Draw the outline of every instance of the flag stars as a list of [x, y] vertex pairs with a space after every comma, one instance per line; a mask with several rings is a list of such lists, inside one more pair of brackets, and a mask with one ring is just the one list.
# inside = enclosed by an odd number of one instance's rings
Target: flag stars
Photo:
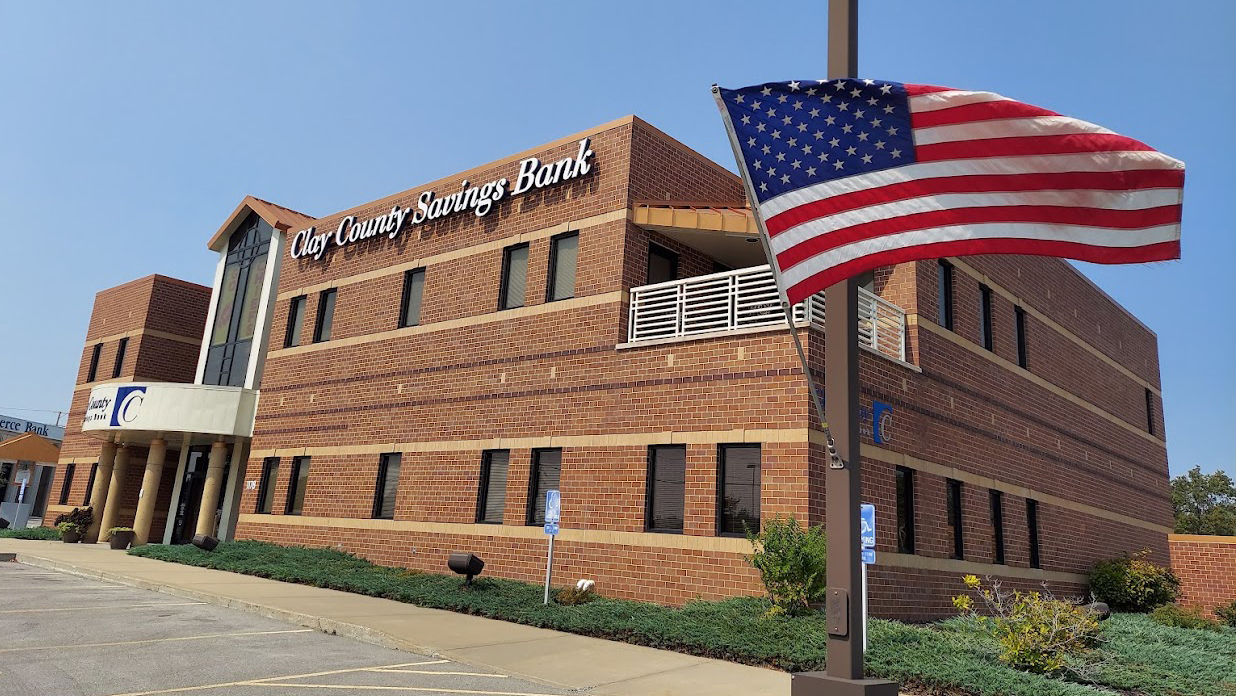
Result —
[[791, 81], [789, 84], [790, 89], [793, 91], [798, 91], [800, 88], [800, 83], [797, 81]]
[[882, 121], [882, 119], [876, 118], [871, 121], [871, 125], [873, 128], [877, 128], [881, 125]]
[[805, 92], [807, 96], [815, 96], [816, 92], [817, 92], [816, 88], [813, 87], [808, 89]]
[[780, 152], [775, 155], [777, 162], [784, 162], [785, 160], [785, 154], [781, 152]]
[[767, 86], [766, 86], [761, 90], [761, 94], [764, 96], [770, 96], [771, 92], [771, 88]]
[[850, 95], [856, 98], [860, 96], [861, 94], [861, 90], [857, 88], [855, 88], [850, 91]]
[[745, 125], [750, 125], [751, 119], [750, 120], [750, 115], [743, 115], [741, 119], [742, 124]]
[[787, 116], [783, 117], [782, 122], [785, 125], [789, 125], [793, 122], [791, 117], [787, 115]]
[[875, 81], [871, 79], [864, 79], [863, 81], [864, 85], [869, 86], [875, 85]]
[[767, 168], [767, 175], [771, 178], [775, 177], [776, 169], [772, 167]]
[[862, 160], [864, 164], [871, 164], [872, 160], [872, 155], [868, 154], [862, 156]]
[[889, 95], [892, 89], [891, 85], [885, 84], [880, 87], [880, 91], [881, 95]]
[[901, 150], [897, 149], [893, 149], [890, 153], [891, 157], [894, 159], [900, 158], [901, 154]]
[[864, 110], [858, 109], [854, 111], [853, 116], [857, 119], [862, 119], [865, 114]]
[[766, 144], [762, 148], [762, 153], [766, 155], [770, 154], [770, 146]]
[[804, 122], [800, 122], [796, 127], [799, 132], [805, 132], [807, 128], [807, 124]]
[[885, 114], [892, 114], [895, 108], [891, 105], [886, 105], [883, 110]]
[[825, 103], [831, 103], [832, 101], [832, 95], [826, 94], [821, 97], [822, 102]]
[[825, 152], [820, 152], [817, 158], [820, 162], [824, 162], [828, 160], [829, 154]]
[[815, 167], [811, 167], [809, 166], [806, 170], [806, 174], [810, 177], [815, 177], [816, 175], [816, 171]]
[[781, 138], [781, 134], [780, 130], [774, 130], [771, 134], [771, 136], [775, 139], [779, 139]]
[[847, 102], [840, 102], [842, 103], [838, 104], [838, 109], [842, 111], [847, 111], [849, 107], [849, 103]]
[[762, 193], [767, 192], [768, 188], [766, 183], [762, 182], [759, 184], [759, 188]]
[[762, 162], [759, 160], [755, 160], [752, 164], [753, 167], [758, 170], [762, 169]]
[[809, 116], [812, 118], [816, 118], [818, 117], [820, 113], [818, 108], [814, 108], [809, 111]]
[[845, 88], [845, 84], [844, 80], [839, 79], [833, 83], [834, 90], [840, 91]]
[[801, 110], [803, 106], [803, 102], [800, 100], [796, 100], [793, 104], [793, 108], [796, 110]]
[[896, 135], [899, 129], [896, 127], [889, 127], [887, 130], [888, 135], [892, 136]]
[[832, 138], [829, 142], [830, 146], [834, 148], [838, 147], [841, 141], [837, 138]]
[[760, 102], [756, 101], [751, 103], [751, 107], [753, 111], [759, 111], [761, 107], [761, 106]]
[[835, 124], [836, 118], [835, 116], [831, 116], [826, 117], [825, 121], [827, 125], [831, 126]]
[[813, 135], [813, 137], [817, 140], [819, 140], [823, 138], [823, 132], [817, 130]]
[[785, 184], [789, 184], [791, 178], [787, 175], [782, 175], [780, 178], [782, 183]]
[[791, 167], [795, 169], [797, 169], [801, 168], [801, 161], [799, 160], [795, 160], [791, 162]]
[[735, 103], [739, 103], [740, 104], [745, 102], [745, 98], [743, 94], [739, 93], [734, 98]]
[[858, 135], [858, 139], [863, 142], [867, 142], [869, 135], [868, 133], [864, 131], [865, 132], [860, 132]]
[[788, 99], [787, 95], [783, 94], [782, 94], [778, 96], [777, 101], [782, 104], [786, 103], [787, 99]]
[[847, 134], [851, 133], [853, 128], [852, 124], [843, 124], [842, 129], [843, 133]]
[[813, 147], [809, 144], [802, 146], [803, 153], [806, 155], [811, 154]]
[[878, 104], [878, 100], [874, 97], [870, 97], [866, 102], [867, 104], [871, 106], [875, 106]]
[[758, 132], [764, 132], [766, 129], [766, 124], [763, 122], [759, 122], [756, 126]]
[[886, 144], [885, 142], [881, 140], [882, 141], [877, 141], [873, 144], [877, 150], [882, 150], [884, 149]]
[[787, 144], [789, 147], [793, 147], [797, 145], [797, 138], [793, 137], [792, 137], [787, 140]]
[[842, 169], [844, 166], [844, 162], [839, 160], [839, 161], [834, 162], [834, 168], [838, 170]]
[[775, 117], [776, 113], [775, 110], [770, 107], [766, 112], [768, 117], [770, 118]]
[[747, 146], [753, 149], [756, 145], [756, 141], [754, 137], [750, 137], [747, 142]]
[[855, 156], [857, 152], [855, 147], [851, 146], [846, 149], [846, 153], [851, 156]]

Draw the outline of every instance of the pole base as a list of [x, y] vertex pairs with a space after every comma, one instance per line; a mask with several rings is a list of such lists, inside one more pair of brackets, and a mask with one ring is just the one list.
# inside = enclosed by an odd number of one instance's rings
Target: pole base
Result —
[[899, 685], [895, 682], [877, 679], [847, 679], [831, 676], [824, 672], [806, 672], [791, 674], [791, 696], [899, 696]]

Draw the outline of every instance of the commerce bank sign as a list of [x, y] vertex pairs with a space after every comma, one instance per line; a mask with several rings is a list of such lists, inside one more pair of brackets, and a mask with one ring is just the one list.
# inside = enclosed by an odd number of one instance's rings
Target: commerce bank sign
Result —
[[589, 147], [589, 137], [579, 140], [576, 156], [544, 163], [534, 156], [520, 161], [514, 185], [505, 177], [476, 186], [465, 180], [461, 182], [459, 190], [443, 196], [432, 190], [423, 192], [418, 196], [414, 210], [396, 205], [387, 213], [363, 220], [351, 215], [342, 217], [334, 230], [318, 233], [316, 226], [297, 232], [289, 245], [292, 259], [311, 258], [318, 261], [331, 247], [343, 247], [356, 242], [381, 236], [393, 239], [407, 226], [422, 224], [469, 210], [478, 217], [483, 217], [491, 211], [494, 205], [504, 199], [582, 177], [591, 172], [593, 151]]

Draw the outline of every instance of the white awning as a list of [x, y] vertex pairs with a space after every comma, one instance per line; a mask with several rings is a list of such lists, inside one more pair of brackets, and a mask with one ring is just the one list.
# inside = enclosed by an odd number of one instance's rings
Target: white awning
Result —
[[109, 383], [92, 388], [82, 427], [83, 433], [102, 439], [108, 439], [129, 444], [140, 444], [175, 433], [204, 436], [205, 442], [221, 436], [232, 438], [252, 438], [258, 391], [237, 387], [176, 383]]

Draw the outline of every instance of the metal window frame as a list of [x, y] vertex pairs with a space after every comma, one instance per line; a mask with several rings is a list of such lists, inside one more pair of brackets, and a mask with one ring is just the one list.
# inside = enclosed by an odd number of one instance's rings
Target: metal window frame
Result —
[[[413, 279], [419, 273], [423, 278], [425, 274], [425, 266], [404, 271], [399, 313], [397, 324], [397, 328], [406, 328], [412, 326], [416, 326], [420, 324], [420, 304], [417, 308], [417, 320], [413, 322], [407, 322], [407, 316], [409, 305], [411, 288]], [[422, 293], [421, 305], [423, 305], [423, 295]]]
[[483, 450], [482, 457], [480, 479], [478, 483], [478, 495], [475, 518], [475, 524], [504, 524], [505, 514], [505, 496], [504, 499], [503, 520], [496, 522], [484, 521], [487, 511], [487, 499], [491, 480], [492, 458], [495, 453], [505, 453], [507, 457], [508, 479], [509, 475], [510, 449], [500, 449], [498, 450]]
[[542, 453], [555, 451], [559, 453], [560, 480], [559, 485], [561, 485], [561, 458], [562, 448], [533, 448], [531, 452], [531, 462], [528, 491], [526, 505], [525, 526], [540, 526], [544, 522], [536, 522], [535, 517], [536, 500], [539, 496], [539, 488], [541, 473], [541, 463], [539, 458]]
[[307, 295], [299, 295], [290, 300], [287, 323], [285, 328], [284, 347], [286, 348], [300, 345], [300, 331], [296, 331], [297, 317], [299, 314], [301, 327], [303, 332], [303, 316], [307, 299]]
[[1042, 567], [1039, 528], [1038, 501], [1033, 499], [1026, 499], [1027, 524], [1029, 543], [1029, 567], [1038, 569]]
[[[280, 457], [267, 457], [263, 459], [262, 471], [255, 508], [255, 514], [271, 514], [273, 510], [273, 496], [274, 488], [272, 478], [272, 463], [276, 472], [280, 461]], [[263, 510], [266, 506], [271, 509]], [[267, 506], [267, 502], [272, 504]]]
[[937, 316], [938, 324], [947, 330], [954, 330], [954, 266], [945, 259], [937, 259], [937, 287], [938, 301]]
[[717, 477], [715, 515], [716, 533], [717, 537], [745, 537], [746, 533], [728, 532], [723, 532], [724, 524], [724, 496], [726, 461], [726, 452], [732, 449], [756, 449], [759, 453], [759, 467], [758, 488], [756, 500], [757, 509], [757, 528], [754, 530], [757, 534], [762, 526], [762, 477], [763, 473], [762, 448], [762, 443], [724, 443], [717, 446]]
[[85, 494], [82, 505], [89, 505], [92, 495], [97, 476], [98, 468], [98, 461], [92, 464], [87, 483]]
[[994, 352], [994, 321], [992, 303], [992, 291], [990, 287], [984, 284], [980, 284], [980, 333], [981, 343], [986, 350]]
[[991, 489], [989, 493], [993, 531], [993, 559], [996, 564], [1006, 564], [1006, 550], [1003, 519], [1003, 492]]
[[646, 491], [645, 496], [645, 508], [644, 531], [650, 533], [673, 534], [683, 534], [685, 529], [685, 498], [683, 506], [684, 514], [683, 526], [677, 529], [653, 527], [653, 518], [655, 493], [656, 453], [664, 449], [679, 449], [683, 451], [684, 465], [684, 475], [686, 466], [686, 444], [663, 444], [661, 445], [651, 445], [647, 447]]
[[333, 335], [333, 316], [336, 308], [337, 300], [337, 288], [329, 288], [320, 292], [319, 294], [313, 338], [313, 343], [318, 343], [330, 340], [330, 336], [323, 338], [322, 333], [322, 326], [326, 311], [326, 300], [329, 296], [333, 298], [330, 309], [331, 321], [331, 332]]
[[[395, 511], [392, 507], [390, 516], [382, 515], [381, 507], [386, 494], [387, 478], [389, 471], [390, 456], [398, 456], [402, 465], [402, 452], [389, 452], [380, 454], [378, 472], [375, 487], [375, 494], [371, 514], [372, 519], [384, 519], [393, 520]], [[396, 496], [398, 485], [398, 479], [396, 479]]]
[[506, 246], [503, 250], [503, 255], [497, 311], [502, 311], [510, 309], [516, 309], [527, 305], [527, 270], [530, 266], [531, 258], [530, 250], [525, 273], [525, 286], [524, 297], [520, 305], [506, 307], [509, 291], [508, 284], [510, 277], [511, 258], [514, 251], [522, 248], [531, 249], [528, 242]]
[[[898, 553], [914, 554], [916, 549], [915, 500], [915, 470], [904, 466], [896, 466], [894, 476], [894, 506], [896, 518], [895, 534]], [[904, 542], [896, 531], [901, 525], [900, 515], [901, 507], [897, 500], [897, 494], [899, 490], [896, 480], [897, 474], [901, 474], [906, 483], [906, 510], [908, 518], [905, 526], [907, 533]]]
[[680, 255], [664, 246], [654, 241], [649, 241], [648, 248], [648, 257], [646, 267], [645, 284], [652, 284], [651, 273], [651, 259], [654, 254], [672, 262], [671, 263], [673, 280], [678, 279], [680, 267]]
[[96, 343], [92, 349], [92, 353], [87, 373], [86, 380], [87, 383], [97, 380], [97, 370], [99, 361], [101, 357], [102, 343]]
[[961, 481], [954, 479], [946, 479], [946, 505], [947, 511], [946, 520], [951, 519], [953, 548], [949, 557], [956, 560], [964, 560], [964, 522], [963, 485]]
[[69, 495], [71, 491], [72, 481], [75, 475], [76, 464], [70, 461], [65, 467], [63, 474], [62, 488], [58, 497], [58, 505], [68, 505]]
[[124, 362], [126, 356], [129, 337], [122, 337], [117, 344], [117, 350], [113, 365], [112, 378], [117, 378], [121, 376]]
[[[285, 515], [303, 515], [303, 503], [302, 510], [294, 512], [293, 508], [296, 495], [297, 483], [300, 477], [300, 472], [303, 465], [307, 462], [311, 462], [311, 456], [305, 455], [293, 457], [290, 472], [289, 484], [285, 504]], [[306, 478], [305, 484], [307, 493], [308, 478]]]
[[[559, 251], [558, 246], [562, 240], [573, 237], [579, 240], [579, 230], [571, 230], [554, 236], [550, 238], [550, 247], [548, 273], [546, 287], [546, 303], [570, 299], [575, 296], [574, 286], [570, 290], [570, 294], [562, 297], [553, 297], [556, 289], [556, 272]], [[578, 270], [579, 248], [577, 242], [576, 259], [576, 273]]]
[[1015, 333], [1017, 353], [1017, 364], [1024, 369], [1028, 369], [1028, 352], [1027, 348], [1026, 313], [1025, 309], [1020, 306], [1014, 306], [1015, 322]]
[[1144, 390], [1145, 394], [1147, 425], [1147, 432], [1151, 435], [1155, 435], [1156, 426], [1154, 394], [1147, 386]]

